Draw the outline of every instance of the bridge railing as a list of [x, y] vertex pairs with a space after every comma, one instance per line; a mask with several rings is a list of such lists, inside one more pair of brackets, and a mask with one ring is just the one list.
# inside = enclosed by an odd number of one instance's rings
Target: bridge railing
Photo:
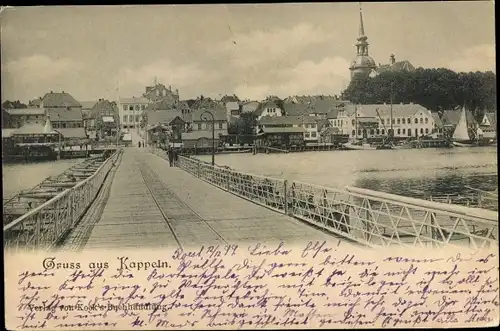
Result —
[[4, 227], [4, 250], [13, 251], [30, 251], [51, 249], [65, 233], [75, 226], [84, 214], [96, 196], [107, 175], [118, 159], [122, 151], [118, 150], [102, 164], [94, 174], [77, 185], [62, 192], [53, 198], [22, 216], [13, 221]]
[[180, 157], [178, 165], [188, 172], [224, 190], [279, 212], [295, 217], [334, 234], [370, 247], [398, 245], [409, 246], [467, 246], [473, 249], [478, 249], [491, 245], [498, 245], [498, 214], [493, 211], [422, 200], [353, 187], [337, 189], [304, 183], [260, 176], [238, 172], [228, 168], [211, 165], [193, 158]]

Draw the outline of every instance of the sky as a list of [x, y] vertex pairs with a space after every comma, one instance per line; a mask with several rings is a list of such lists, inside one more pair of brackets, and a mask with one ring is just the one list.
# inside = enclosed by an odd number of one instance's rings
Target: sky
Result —
[[[19, 7], [7, 9], [0, 13], [2, 99], [28, 101], [50, 92], [68, 92], [80, 101], [138, 96], [157, 78], [158, 82], [179, 90], [181, 100], [201, 95], [215, 97], [233, 93], [242, 99], [262, 99], [269, 95], [284, 97], [291, 95], [339, 94], [350, 82], [349, 66], [356, 56], [355, 46], [359, 23], [359, 3], [296, 4], [233, 5], [102, 6], [58, 7]], [[396, 60], [408, 60], [416, 67], [432, 68], [443, 67], [458, 71], [495, 71], [494, 6], [491, 1], [453, 2], [362, 3], [365, 32], [368, 38], [370, 56], [378, 63], [387, 64], [391, 53], [395, 54]]]

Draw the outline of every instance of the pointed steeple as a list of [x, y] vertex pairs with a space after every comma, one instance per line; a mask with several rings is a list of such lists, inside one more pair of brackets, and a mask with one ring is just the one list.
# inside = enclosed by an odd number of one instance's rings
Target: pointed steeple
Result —
[[363, 37], [366, 38], [364, 28], [362, 12], [361, 3], [359, 3], [360, 9], [360, 18], [359, 27], [358, 40], [362, 39]]
[[51, 124], [50, 117], [51, 116], [47, 116], [46, 121], [44, 128], [44, 133], [51, 133], [53, 132], [53, 128]]

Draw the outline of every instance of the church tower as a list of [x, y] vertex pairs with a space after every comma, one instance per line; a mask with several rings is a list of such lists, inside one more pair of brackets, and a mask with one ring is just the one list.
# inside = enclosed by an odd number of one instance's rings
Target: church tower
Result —
[[374, 60], [370, 57], [368, 51], [368, 47], [367, 36], [365, 35], [363, 19], [361, 5], [360, 6], [360, 16], [359, 29], [357, 41], [356, 45], [357, 51], [357, 55], [355, 59], [352, 63], [350, 67], [351, 75], [351, 79], [355, 77], [368, 77], [372, 71], [376, 69], [377, 67]]

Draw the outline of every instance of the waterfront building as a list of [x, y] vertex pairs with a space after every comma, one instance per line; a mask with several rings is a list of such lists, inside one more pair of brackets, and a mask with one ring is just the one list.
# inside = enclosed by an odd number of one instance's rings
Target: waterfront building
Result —
[[[315, 117], [304, 115], [300, 116], [265, 116], [258, 120], [258, 124], [256, 130], [257, 133], [261, 133], [272, 132], [276, 133], [283, 132], [295, 133], [302, 132], [304, 142], [309, 143], [318, 142], [318, 125]], [[286, 131], [273, 130], [277, 128], [300, 128], [301, 130], [290, 131], [284, 130]], [[274, 129], [270, 131], [265, 129], [270, 129], [270, 128]]]
[[82, 114], [84, 125], [85, 130], [89, 133], [90, 136], [95, 136], [95, 119], [91, 116], [91, 112], [92, 108], [98, 101], [79, 101], [79, 102], [82, 106]]
[[133, 97], [129, 98], [120, 98], [117, 103], [118, 107], [121, 129], [131, 129], [138, 128], [140, 125], [143, 112], [145, 111], [150, 102], [150, 100], [144, 97]]
[[482, 129], [484, 138], [492, 139], [496, 139], [497, 137], [497, 120], [496, 113], [492, 112], [493, 113], [485, 113], [480, 124], [480, 128]]
[[304, 129], [303, 120], [313, 119], [308, 116], [267, 116], [260, 119], [257, 126], [255, 144], [257, 147], [262, 146], [281, 148], [287, 148], [291, 146], [304, 146], [306, 134], [308, 134], [310, 140], [311, 133]]
[[236, 96], [225, 96], [221, 99], [222, 105], [226, 108], [226, 112], [227, 122], [230, 123], [235, 119], [239, 118], [241, 114], [242, 110], [242, 107], [239, 100]]
[[202, 114], [206, 111], [208, 111], [214, 115], [215, 123], [215, 136], [217, 137], [220, 135], [227, 135], [228, 123], [226, 118], [225, 109], [218, 107], [219, 108], [205, 109], [197, 109], [192, 112], [187, 120], [188, 123], [190, 123], [189, 127], [189, 131], [194, 132], [209, 132], [211, 135], [212, 129], [212, 118], [207, 114]]
[[[2, 120], [2, 125], [8, 128], [19, 128], [27, 124], [43, 124], [45, 121], [45, 109], [41, 108], [30, 107], [30, 108], [4, 109], [2, 109], [2, 113], [9, 115], [7, 116], [3, 115]], [[3, 117], [5, 116], [5, 120]]]
[[46, 111], [46, 115], [55, 131], [60, 132], [66, 145], [80, 145], [86, 143], [88, 138], [84, 128], [83, 117], [81, 108], [72, 108], [68, 109], [62, 108], [48, 108]]
[[147, 116], [146, 137], [146, 144], [158, 142], [158, 138], [168, 133], [170, 139], [168, 143], [179, 144], [182, 142], [182, 133], [186, 131], [186, 115], [181, 112], [181, 111], [173, 109], [162, 109], [154, 111], [149, 111]]
[[[338, 111], [336, 118], [329, 118], [333, 126], [339, 130], [340, 134], [349, 135], [349, 138], [374, 138], [388, 136], [392, 127], [394, 138], [400, 138], [421, 137], [435, 133], [435, 122], [431, 111], [420, 105], [411, 103], [409, 104], [396, 104], [392, 105], [386, 104], [346, 105], [345, 109]], [[335, 113], [332, 112], [328, 117], [335, 117]], [[392, 124], [391, 121], [391, 107], [392, 109]]]

